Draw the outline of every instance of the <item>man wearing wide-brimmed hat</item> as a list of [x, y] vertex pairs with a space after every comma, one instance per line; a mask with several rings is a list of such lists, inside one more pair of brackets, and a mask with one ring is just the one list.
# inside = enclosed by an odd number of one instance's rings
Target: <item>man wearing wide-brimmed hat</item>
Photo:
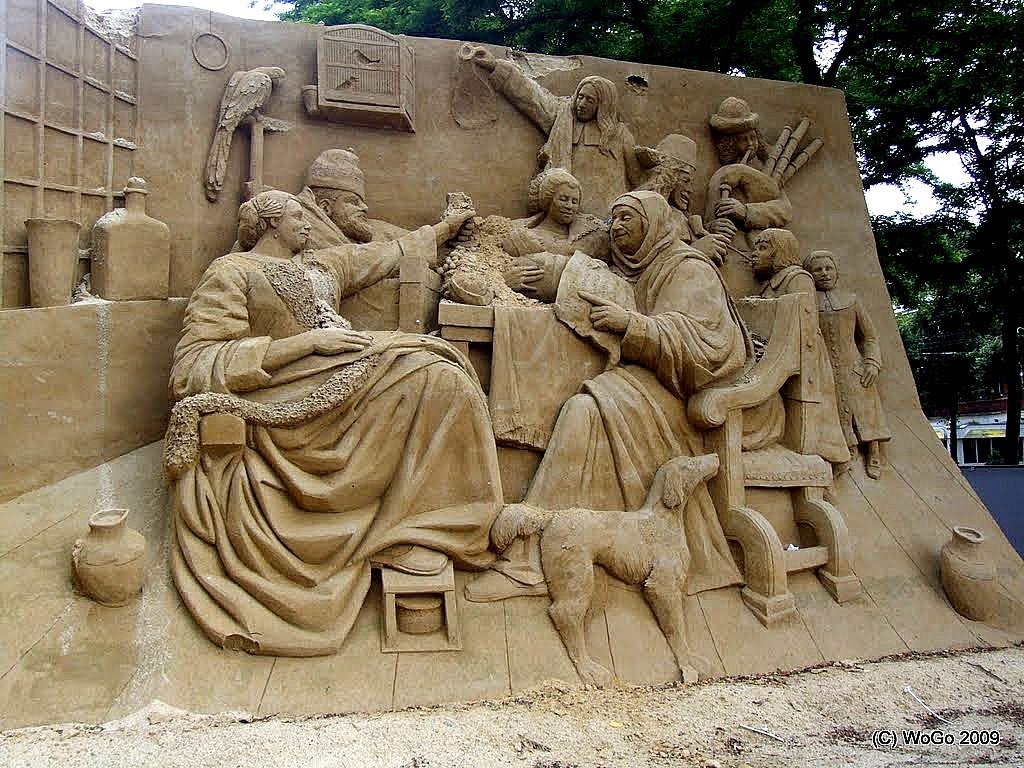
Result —
[[[710, 231], [727, 235], [731, 238], [734, 255], [749, 254], [752, 250], [747, 236], [764, 229], [787, 227], [793, 216], [793, 208], [779, 181], [761, 170], [768, 157], [769, 147], [759, 129], [759, 115], [740, 97], [726, 97], [708, 121], [722, 167], [709, 180], [706, 198], [704, 219]], [[742, 260], [728, 257], [723, 268], [732, 291], [745, 296], [756, 288], [749, 265]]]
[[711, 116], [709, 121], [720, 163], [724, 165], [735, 163], [751, 163], [755, 160], [765, 161], [769, 147], [759, 129], [759, 115], [753, 112], [746, 101], [737, 97], [728, 97], [723, 100], [716, 113]]

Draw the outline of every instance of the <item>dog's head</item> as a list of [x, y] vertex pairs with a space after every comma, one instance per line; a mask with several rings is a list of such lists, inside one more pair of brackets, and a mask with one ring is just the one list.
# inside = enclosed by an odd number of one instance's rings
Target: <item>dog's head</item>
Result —
[[[719, 469], [719, 458], [715, 453], [692, 457], [677, 457], [665, 463], [658, 471], [662, 481], [662, 502], [667, 508], [674, 509], [685, 503], [698, 485], [716, 475]], [[656, 476], [655, 487], [659, 483]]]

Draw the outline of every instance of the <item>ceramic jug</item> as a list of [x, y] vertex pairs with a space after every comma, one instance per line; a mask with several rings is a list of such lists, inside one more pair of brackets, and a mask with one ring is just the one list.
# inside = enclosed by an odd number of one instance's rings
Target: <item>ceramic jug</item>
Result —
[[940, 570], [943, 587], [952, 604], [958, 613], [972, 620], [985, 621], [991, 618], [992, 602], [997, 589], [996, 572], [994, 565], [986, 558], [983, 545], [985, 541], [984, 534], [972, 528], [959, 526], [953, 528], [953, 538], [942, 547], [940, 554]]
[[112, 606], [122, 606], [141, 591], [144, 577], [145, 559], [145, 539], [140, 533], [126, 526], [127, 509], [107, 509], [94, 513], [89, 520], [90, 532], [76, 542], [72, 551], [73, 580], [80, 591], [103, 605]]

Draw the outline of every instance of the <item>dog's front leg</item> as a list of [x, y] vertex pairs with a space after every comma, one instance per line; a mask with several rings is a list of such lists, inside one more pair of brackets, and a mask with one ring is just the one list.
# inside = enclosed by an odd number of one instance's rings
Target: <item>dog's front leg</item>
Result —
[[695, 662], [707, 674], [707, 661], [691, 652], [687, 639], [683, 606], [685, 581], [681, 562], [672, 558], [657, 560], [648, 578], [643, 585], [644, 593], [676, 659], [684, 682], [689, 683], [696, 682], [698, 678], [698, 670], [694, 667]]

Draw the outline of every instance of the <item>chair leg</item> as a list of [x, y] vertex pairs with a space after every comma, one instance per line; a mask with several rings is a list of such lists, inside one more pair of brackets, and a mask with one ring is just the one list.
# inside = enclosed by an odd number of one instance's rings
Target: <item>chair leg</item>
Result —
[[780, 540], [775, 530], [767, 519], [757, 511], [746, 507], [732, 507], [722, 525], [727, 537], [738, 541], [743, 551], [746, 584], [741, 593], [743, 601], [765, 627], [769, 627], [783, 620], [795, 612], [795, 603], [789, 590], [785, 558]]
[[822, 488], [803, 488], [795, 495], [795, 517], [797, 522], [809, 525], [814, 531], [820, 545], [828, 547], [829, 559], [825, 566], [817, 570], [818, 578], [837, 602], [841, 603], [857, 597], [861, 591], [861, 582], [852, 569], [852, 547], [848, 529], [839, 511], [831, 504], [824, 500]]

